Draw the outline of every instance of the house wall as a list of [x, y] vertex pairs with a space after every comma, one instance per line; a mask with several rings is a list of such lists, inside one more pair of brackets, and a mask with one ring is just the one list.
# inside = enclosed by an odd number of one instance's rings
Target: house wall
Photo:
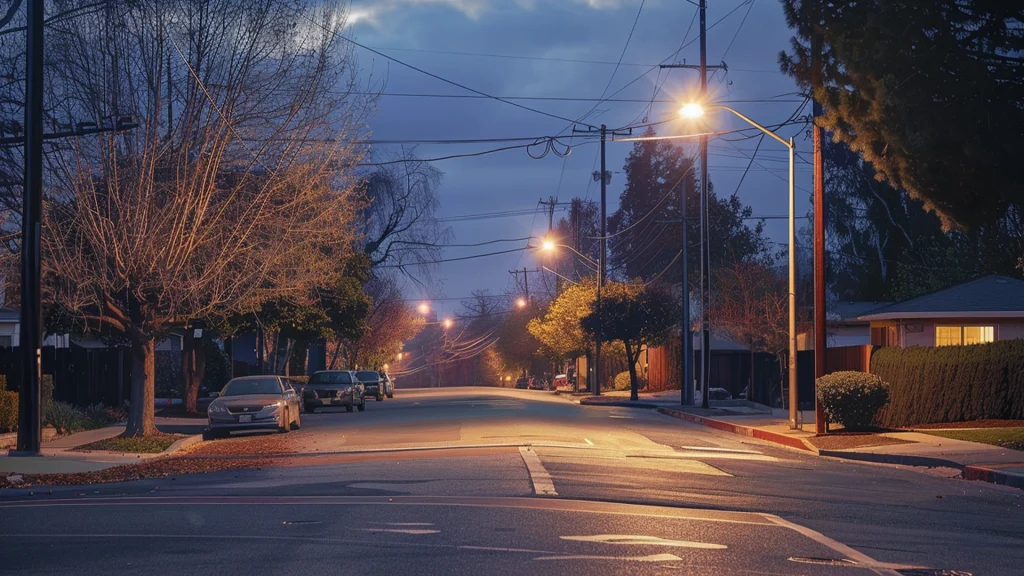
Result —
[[[895, 321], [872, 321], [871, 326], [872, 330], [883, 328], [895, 329], [898, 336], [898, 345], [904, 348], [915, 346], [933, 347], [935, 343], [935, 326], [940, 325], [972, 325], [995, 326], [995, 341], [1019, 339], [1024, 339], [1024, 319], [988, 319], [966, 318], [945, 318], [941, 319], [914, 319]], [[878, 346], [879, 342], [871, 342]]]

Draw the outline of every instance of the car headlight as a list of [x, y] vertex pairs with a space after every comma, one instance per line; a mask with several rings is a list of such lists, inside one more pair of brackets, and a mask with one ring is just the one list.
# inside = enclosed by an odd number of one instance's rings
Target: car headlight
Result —
[[227, 409], [222, 405], [216, 403], [212, 403], [208, 408], [208, 413], [227, 413]]
[[273, 412], [277, 410], [282, 406], [281, 402], [271, 404], [263, 406], [263, 411]]

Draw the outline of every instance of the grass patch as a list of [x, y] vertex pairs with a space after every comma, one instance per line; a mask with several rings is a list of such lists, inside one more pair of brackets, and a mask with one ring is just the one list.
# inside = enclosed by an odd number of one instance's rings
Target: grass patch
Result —
[[871, 433], [845, 433], [841, 432], [813, 437], [806, 439], [820, 450], [839, 450], [875, 446], [892, 445], [914, 443], [907, 440]]
[[106, 451], [126, 453], [158, 453], [162, 452], [175, 442], [183, 437], [179, 435], [163, 434], [140, 438], [116, 436], [76, 447], [73, 451]]
[[920, 432], [940, 437], [988, 444], [1016, 450], [1024, 450], [1024, 427], [1012, 427], [1008, 428], [993, 428], [969, 430], [920, 430]]

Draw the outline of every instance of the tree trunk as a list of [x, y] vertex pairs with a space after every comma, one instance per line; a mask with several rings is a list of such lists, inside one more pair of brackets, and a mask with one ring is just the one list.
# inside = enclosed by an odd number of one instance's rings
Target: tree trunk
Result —
[[624, 341], [625, 350], [627, 356], [628, 370], [630, 378], [630, 401], [638, 401], [638, 377], [636, 369], [636, 362], [639, 356], [639, 345], [635, 359], [632, 350], [633, 349], [628, 341]]
[[192, 414], [198, 414], [198, 396], [205, 372], [206, 350], [204, 341], [194, 339], [194, 331], [190, 328], [185, 330], [185, 335], [183, 339], [182, 362], [182, 376], [184, 383], [183, 403], [186, 412]]
[[339, 357], [342, 344], [340, 339], [336, 342], [334, 350], [332, 354], [331, 360], [327, 369], [334, 370]]
[[125, 437], [141, 437], [156, 434], [154, 415], [155, 393], [155, 342], [151, 336], [145, 339], [137, 338], [132, 339], [131, 347], [132, 365], [130, 406]]

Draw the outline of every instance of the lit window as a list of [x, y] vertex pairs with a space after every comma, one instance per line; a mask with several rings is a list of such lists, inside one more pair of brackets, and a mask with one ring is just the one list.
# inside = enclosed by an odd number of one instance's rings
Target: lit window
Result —
[[936, 326], [936, 346], [941, 346], [962, 345], [962, 340], [961, 335], [962, 331], [962, 327], [958, 326]]
[[935, 338], [936, 346], [969, 345], [994, 342], [994, 326], [936, 326], [936, 336]]

